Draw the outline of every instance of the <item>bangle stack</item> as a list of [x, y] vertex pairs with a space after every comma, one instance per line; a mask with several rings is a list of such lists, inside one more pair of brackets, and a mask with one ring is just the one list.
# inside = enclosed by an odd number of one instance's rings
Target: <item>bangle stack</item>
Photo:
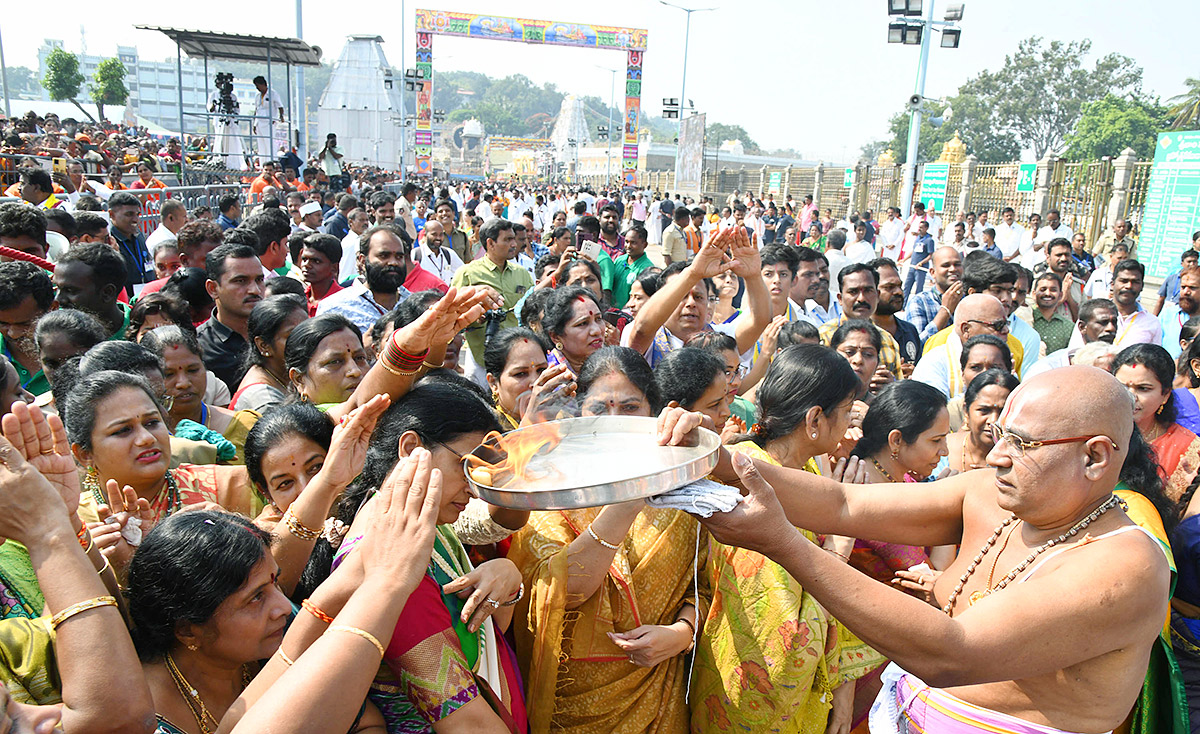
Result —
[[281, 519], [282, 523], [291, 534], [298, 539], [307, 541], [316, 540], [321, 534], [323, 530], [318, 530], [307, 527], [296, 518], [290, 506]]
[[81, 527], [77, 534], [77, 538], [81, 547], [85, 553], [89, 553], [92, 547], [92, 541], [86, 525], [81, 522]]
[[686, 652], [692, 652], [695, 646], [696, 634], [696, 627], [692, 622], [685, 617], [680, 616], [674, 621], [685, 623], [690, 628], [692, 641], [689, 644], [688, 648], [683, 651]]
[[388, 372], [400, 376], [413, 376], [420, 370], [428, 353], [427, 349], [416, 355], [410, 354], [399, 347], [397, 343], [398, 331], [390, 340], [380, 355], [379, 362]]
[[117, 607], [116, 599], [113, 596], [107, 595], [98, 597], [74, 604], [68, 607], [57, 614], [53, 615], [51, 619], [51, 628], [56, 629], [64, 622], [72, 617], [89, 610], [105, 606]]

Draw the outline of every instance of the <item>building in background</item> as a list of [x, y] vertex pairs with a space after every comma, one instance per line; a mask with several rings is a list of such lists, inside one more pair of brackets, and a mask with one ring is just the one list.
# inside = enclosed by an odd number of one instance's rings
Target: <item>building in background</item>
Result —
[[[117, 57], [127, 69], [125, 83], [130, 94], [127, 105], [136, 115], [168, 130], [175, 131], [179, 130], [179, 75], [175, 60], [152, 61], [141, 58], [136, 47], [117, 46]], [[203, 61], [184, 57], [181, 63], [185, 133], [207, 134], [208, 122], [205, 118], [194, 116], [204, 112], [209, 95], [213, 89], [212, 80], [218, 70], [213, 62], [209, 64], [209, 79], [205, 78]], [[78, 55], [80, 72], [86, 79], [78, 101], [90, 112], [96, 114], [87, 89], [99, 63], [108, 57], [86, 53]], [[249, 79], [235, 78], [234, 93], [238, 100], [241, 114], [252, 115], [257, 92]], [[46, 39], [38, 51], [38, 80], [46, 75], [46, 59], [55, 48], [65, 48], [62, 40]], [[42, 88], [42, 101], [49, 101], [49, 94]]]
[[318, 141], [323, 141], [328, 133], [336, 133], [339, 147], [344, 151], [347, 161], [376, 165], [394, 170], [400, 168], [401, 142], [405, 132], [406, 102], [403, 91], [403, 79], [394, 76], [382, 48], [383, 38], [377, 35], [354, 35], [349, 38], [333, 68], [330, 80], [318, 104], [319, 129], [314, 137]]

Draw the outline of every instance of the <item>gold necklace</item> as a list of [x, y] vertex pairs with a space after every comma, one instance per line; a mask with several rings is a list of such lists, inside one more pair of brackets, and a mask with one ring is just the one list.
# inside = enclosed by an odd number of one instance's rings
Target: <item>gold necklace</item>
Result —
[[899, 483], [899, 481], [886, 470], [882, 466], [874, 457], [870, 457], [870, 460], [878, 472], [879, 472], [889, 481], [893, 483]]
[[1143, 438], [1148, 443], [1158, 439], [1166, 432], [1156, 420], [1154, 424], [1154, 431], [1152, 436], [1149, 432], [1143, 434]]
[[962, 448], [962, 471], [966, 471], [972, 469], [984, 468], [987, 466], [986, 461], [986, 453], [984, 463], [981, 464], [972, 462], [968, 463], [968, 456], [967, 447], [971, 440], [971, 435], [969, 432], [964, 438]]
[[[976, 591], [970, 595], [969, 605], [973, 605], [981, 599], [1004, 588], [1027, 568], [1042, 553], [1076, 535], [1109, 510], [1119, 505], [1124, 509], [1125, 503], [1115, 495], [1110, 495], [1107, 500], [1061, 535], [1048, 541], [1032, 551], [1023, 562], [1013, 569], [994, 587]], [[943, 612], [950, 616], [957, 599], [962, 592], [968, 580], [996, 542], [1004, 528], [1018, 519], [1014, 512], [996, 528], [959, 580], [943, 608]]]
[[[197, 689], [187, 680], [174, 661], [169, 651], [165, 657], [166, 666], [179, 692], [193, 715], [202, 734], [212, 734], [219, 727], [219, 723], [208, 710], [201, 698]], [[207, 723], [211, 721], [211, 727]]]

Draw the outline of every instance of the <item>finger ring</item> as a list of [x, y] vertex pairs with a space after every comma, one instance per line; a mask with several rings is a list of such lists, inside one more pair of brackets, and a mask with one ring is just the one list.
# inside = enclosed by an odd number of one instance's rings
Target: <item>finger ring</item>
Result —
[[59, 455], [59, 453], [56, 449], [52, 449], [50, 450], [41, 452], [41, 455]]
[[634, 660], [632, 655], [631, 654], [628, 658], [629, 661], [632, 665], [634, 662]]
[[490, 598], [486, 598], [485, 603], [490, 605], [494, 608], [499, 608], [500, 602]]

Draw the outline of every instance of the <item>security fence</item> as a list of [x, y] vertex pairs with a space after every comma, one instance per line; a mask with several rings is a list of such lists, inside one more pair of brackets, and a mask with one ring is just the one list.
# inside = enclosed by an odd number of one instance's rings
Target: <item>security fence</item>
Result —
[[[949, 166], [942, 214], [950, 221], [959, 212], [990, 210], [994, 221], [1005, 207], [1013, 207], [1019, 220], [1026, 220], [1034, 212], [1044, 215], [1051, 209], [1059, 210], [1063, 222], [1077, 232], [1082, 232], [1091, 244], [1119, 218], [1129, 221], [1135, 234], [1140, 230], [1152, 162], [1138, 160], [1128, 148], [1120, 157], [1078, 162], [1066, 161], [1049, 156], [1037, 162], [1033, 185], [1021, 186], [1020, 162], [980, 163], [972, 156]], [[855, 167], [848, 187], [845, 166], [785, 167], [765, 167], [754, 169], [704, 171], [701, 190], [719, 204], [736, 190], [765, 199], [769, 191], [778, 202], [792, 197], [798, 201], [810, 193], [821, 209], [830, 208], [838, 217], [869, 209], [877, 217], [889, 207], [900, 206], [903, 170], [900, 165], [881, 166], [864, 164]], [[675, 192], [673, 171], [649, 171], [640, 175], [640, 181], [652, 191]], [[916, 179], [919, 183], [923, 168], [918, 168]], [[780, 185], [775, 189], [769, 188], [774, 180]]]

